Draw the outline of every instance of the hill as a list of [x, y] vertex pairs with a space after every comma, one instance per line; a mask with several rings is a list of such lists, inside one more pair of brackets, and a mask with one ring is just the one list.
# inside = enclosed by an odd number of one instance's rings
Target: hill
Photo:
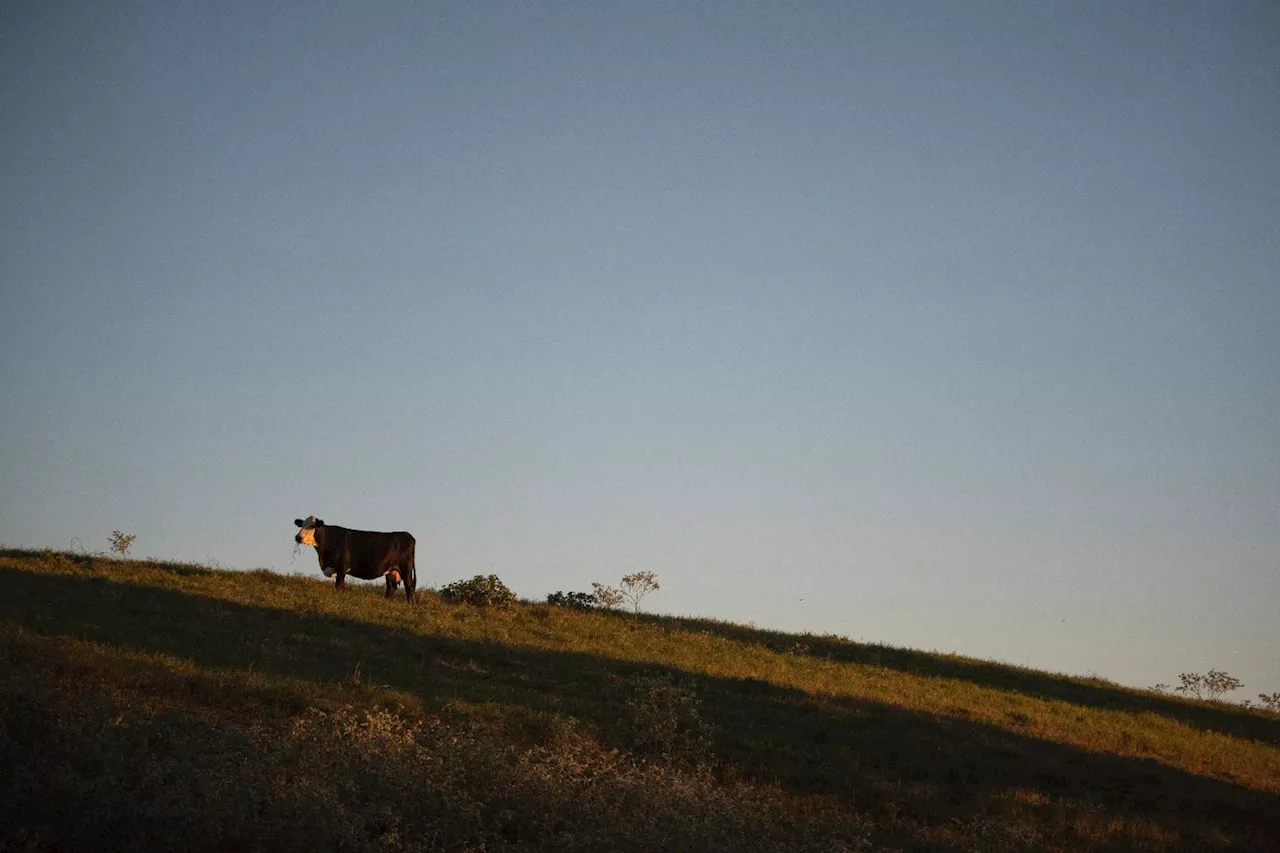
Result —
[[1280, 850], [1280, 716], [974, 660], [698, 620], [574, 610], [529, 602], [496, 611], [446, 604], [428, 592], [414, 607], [365, 585], [339, 593], [323, 579], [12, 549], [0, 553], [0, 795], [7, 806], [0, 847], [17, 850], [548, 850], [1259, 851]]

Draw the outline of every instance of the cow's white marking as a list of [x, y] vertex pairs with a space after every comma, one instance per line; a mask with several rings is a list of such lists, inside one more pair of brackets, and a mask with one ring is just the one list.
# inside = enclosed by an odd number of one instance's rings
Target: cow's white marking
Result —
[[[309, 515], [303, 524], [299, 533], [301, 544], [312, 546], [316, 545], [314, 533], [314, 529], [316, 525], [317, 519], [314, 515]], [[325, 569], [327, 575], [332, 576], [328, 569]]]

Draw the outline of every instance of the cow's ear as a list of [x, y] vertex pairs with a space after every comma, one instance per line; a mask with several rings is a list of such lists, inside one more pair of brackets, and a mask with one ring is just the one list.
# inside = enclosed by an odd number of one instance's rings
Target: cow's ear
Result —
[[301, 519], [295, 519], [294, 523], [296, 524], [294, 525], [300, 528], [304, 526], [304, 521]]
[[315, 527], [320, 527], [325, 526], [325, 522], [324, 521], [320, 519], [316, 519], [315, 522]]

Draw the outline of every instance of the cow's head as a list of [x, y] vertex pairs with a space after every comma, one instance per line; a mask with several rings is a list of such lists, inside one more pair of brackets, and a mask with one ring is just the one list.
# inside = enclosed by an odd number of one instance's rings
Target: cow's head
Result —
[[311, 514], [307, 519], [295, 519], [295, 526], [301, 528], [295, 538], [295, 543], [303, 545], [316, 546], [315, 533], [316, 528], [323, 527], [325, 523]]

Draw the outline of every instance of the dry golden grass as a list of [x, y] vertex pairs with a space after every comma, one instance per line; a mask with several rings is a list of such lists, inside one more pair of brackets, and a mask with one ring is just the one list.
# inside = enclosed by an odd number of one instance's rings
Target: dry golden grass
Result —
[[1136, 850], [1280, 850], [1280, 715], [1198, 702], [986, 662], [707, 621], [579, 611], [530, 603], [494, 611], [445, 604], [428, 592], [417, 606], [385, 601], [374, 586], [338, 592], [320, 579], [46, 552], [0, 551], [0, 766], [15, 770], [0, 780], [8, 818], [0, 832], [1, 849], [382, 850]]

